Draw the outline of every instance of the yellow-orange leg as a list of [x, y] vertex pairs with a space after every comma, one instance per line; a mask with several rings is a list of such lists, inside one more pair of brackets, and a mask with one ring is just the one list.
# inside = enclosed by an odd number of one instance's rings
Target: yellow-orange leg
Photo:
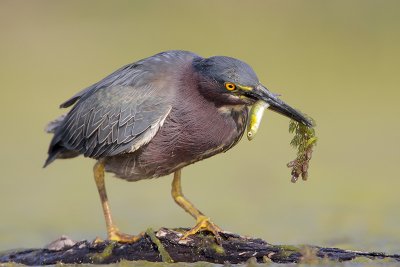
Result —
[[141, 237], [141, 235], [137, 236], [128, 235], [120, 232], [113, 222], [108, 201], [105, 185], [104, 176], [104, 163], [100, 160], [95, 164], [94, 169], [94, 176], [100, 197], [101, 202], [105, 219], [107, 230], [108, 239], [114, 241], [128, 243], [132, 243], [138, 241]]
[[195, 218], [197, 223], [192, 229], [186, 232], [182, 239], [184, 239], [191, 235], [193, 235], [200, 231], [205, 230], [212, 232], [216, 239], [220, 244], [221, 238], [218, 232], [222, 232], [222, 229], [209, 220], [211, 219], [207, 217], [192, 204], [189, 200], [185, 198], [182, 192], [181, 183], [181, 170], [177, 170], [174, 174], [172, 185], [172, 191], [171, 189], [172, 196], [176, 203], [180, 206], [187, 212]]

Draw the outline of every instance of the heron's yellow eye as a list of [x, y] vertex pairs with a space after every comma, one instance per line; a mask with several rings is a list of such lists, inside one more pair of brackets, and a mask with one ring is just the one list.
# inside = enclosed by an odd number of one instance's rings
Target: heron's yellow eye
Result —
[[230, 91], [232, 91], [236, 89], [236, 85], [232, 83], [228, 82], [225, 83], [225, 88]]

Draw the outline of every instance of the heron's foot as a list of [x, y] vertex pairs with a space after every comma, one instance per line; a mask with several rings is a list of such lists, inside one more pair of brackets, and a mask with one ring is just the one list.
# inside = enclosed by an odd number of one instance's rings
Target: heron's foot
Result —
[[144, 233], [140, 233], [139, 235], [131, 235], [120, 232], [115, 226], [114, 226], [110, 228], [108, 232], [108, 238], [110, 241], [114, 241], [122, 243], [134, 243], [141, 239], [144, 235]]
[[204, 216], [199, 216], [197, 219], [197, 224], [190, 230], [185, 233], [181, 239], [182, 240], [186, 239], [188, 237], [197, 233], [201, 231], [207, 231], [211, 232], [214, 236], [217, 242], [217, 243], [221, 244], [222, 239], [219, 233], [219, 232], [223, 232], [223, 230], [215, 224], [209, 220], [211, 219]]

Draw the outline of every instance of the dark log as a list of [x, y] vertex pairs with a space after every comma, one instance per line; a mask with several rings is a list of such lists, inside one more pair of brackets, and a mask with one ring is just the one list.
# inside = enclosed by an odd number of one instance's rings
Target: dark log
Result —
[[226, 232], [221, 233], [222, 241], [220, 245], [216, 243], [214, 237], [204, 232], [181, 241], [182, 233], [185, 229], [169, 229], [163, 228], [155, 233], [151, 230], [146, 232], [142, 239], [132, 244], [125, 244], [107, 241], [83, 241], [75, 242], [66, 237], [62, 237], [41, 249], [29, 249], [0, 252], [0, 263], [13, 262], [28, 265], [47, 265], [60, 263], [69, 264], [92, 263], [102, 264], [113, 263], [123, 260], [133, 261], [144, 260], [154, 262], [194, 262], [203, 261], [213, 263], [230, 263], [235, 264], [249, 261], [258, 262], [293, 263], [322, 263], [330, 261], [347, 261], [362, 257], [367, 260], [384, 259], [400, 263], [400, 254], [390, 255], [379, 252], [364, 252], [345, 250], [337, 248], [326, 248], [315, 246], [292, 246], [272, 245], [260, 239], [245, 237]]

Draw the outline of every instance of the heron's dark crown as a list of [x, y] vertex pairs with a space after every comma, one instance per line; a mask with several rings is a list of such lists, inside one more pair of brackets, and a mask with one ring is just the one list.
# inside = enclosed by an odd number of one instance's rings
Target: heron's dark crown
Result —
[[259, 79], [254, 71], [249, 65], [242, 61], [234, 58], [223, 56], [215, 56], [208, 58], [201, 58], [199, 57], [194, 59], [193, 62], [194, 69], [201, 75], [209, 78], [219, 83], [231, 82], [246, 86], [255, 86], [259, 83]]

